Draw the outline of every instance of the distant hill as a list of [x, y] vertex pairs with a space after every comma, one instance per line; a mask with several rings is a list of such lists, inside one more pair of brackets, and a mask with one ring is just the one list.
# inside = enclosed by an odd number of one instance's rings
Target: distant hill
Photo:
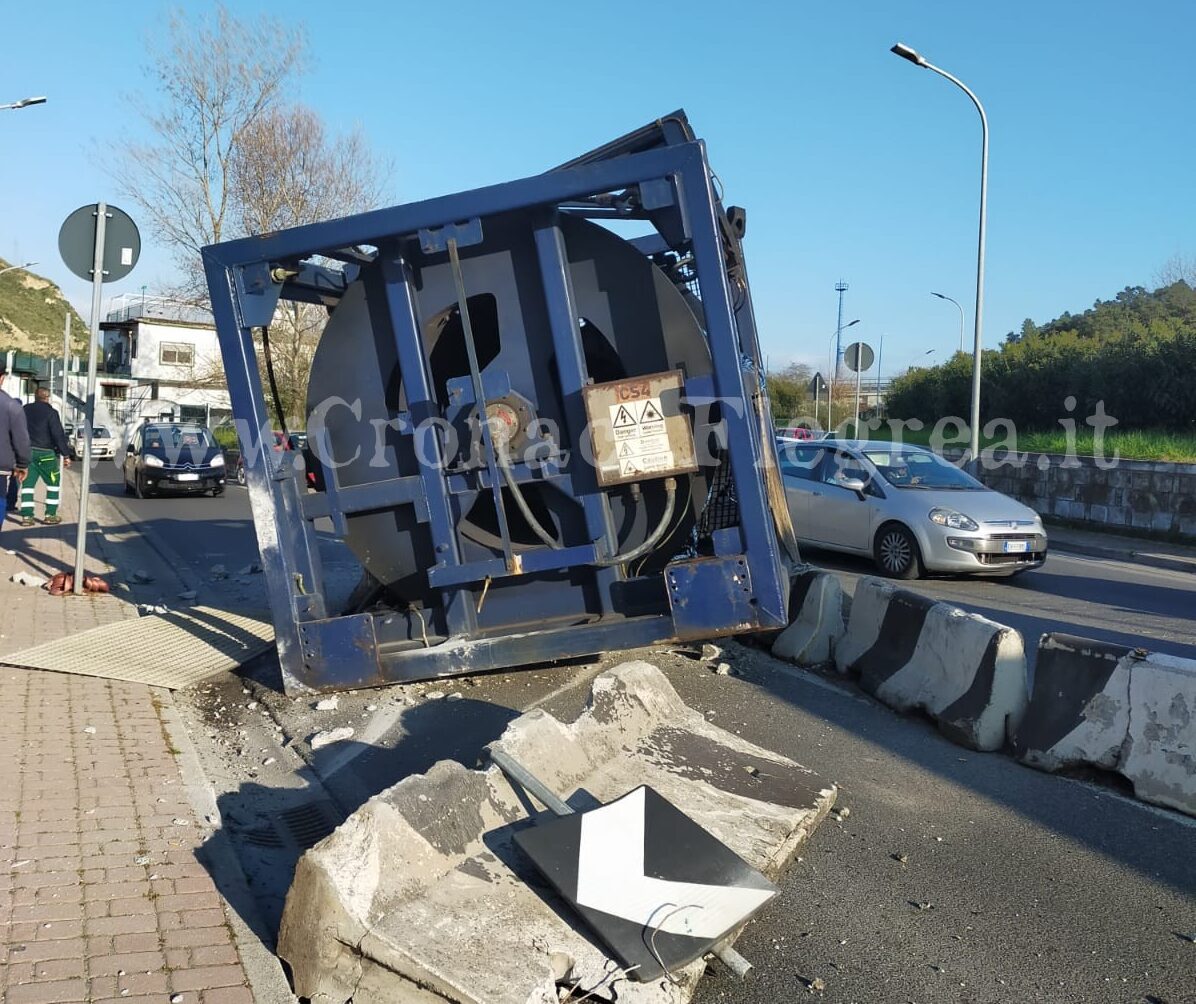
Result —
[[[57, 356], [61, 354], [65, 314], [69, 312], [71, 319], [72, 348], [75, 353], [86, 352], [87, 342], [86, 325], [80, 316], [64, 297], [55, 283], [23, 269], [15, 269], [0, 275], [0, 351], [13, 350], [33, 353], [44, 356]], [[0, 258], [0, 270], [9, 267], [10, 263]]]

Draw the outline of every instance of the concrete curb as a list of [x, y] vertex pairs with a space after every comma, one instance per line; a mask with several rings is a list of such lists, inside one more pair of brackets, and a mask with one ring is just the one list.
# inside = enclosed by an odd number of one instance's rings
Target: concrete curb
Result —
[[1136, 798], [1196, 815], [1196, 661], [1060, 634], [1047, 634], [1040, 642], [1034, 690], [1027, 713], [1014, 737], [1014, 753], [1024, 764], [1049, 771], [1076, 764], [1087, 764], [1119, 772], [1133, 783]]
[[159, 712], [167, 736], [177, 753], [176, 757], [186, 794], [198, 821], [216, 831], [205, 843], [201, 852], [224, 901], [224, 911], [255, 1002], [262, 1004], [291, 1004], [295, 1001], [279, 959], [263, 944], [240, 913], [231, 907], [230, 900], [234, 898], [246, 909], [254, 902], [248, 883], [235, 852], [228, 839], [218, 839], [223, 825], [215, 792], [206, 779], [196, 751], [182, 720], [172, 702], [170, 691], [155, 691]]
[[806, 667], [824, 665], [833, 661], [835, 649], [845, 634], [843, 591], [837, 575], [824, 572], [810, 571], [796, 577], [792, 582], [789, 608], [790, 624], [776, 639], [771, 650], [773, 655]]
[[1052, 540], [1050, 544], [1050, 551], [1112, 560], [1192, 574], [1196, 574], [1196, 560], [1135, 551], [1078, 542], [1056, 542]]
[[985, 751], [1000, 750], [1025, 711], [1028, 699], [1026, 663], [1022, 636], [1014, 629], [896, 586], [889, 580], [865, 578], [857, 585], [847, 633], [835, 657], [840, 673], [858, 675], [861, 688], [899, 711], [925, 710], [951, 740], [970, 748]]

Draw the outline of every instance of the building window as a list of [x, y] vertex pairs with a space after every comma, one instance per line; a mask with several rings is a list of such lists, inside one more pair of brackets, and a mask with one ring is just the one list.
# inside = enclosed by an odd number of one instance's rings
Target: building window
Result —
[[112, 384], [106, 383], [101, 385], [103, 399], [107, 400], [122, 401], [127, 399], [128, 386], [125, 384]]
[[189, 343], [177, 343], [165, 342], [160, 344], [160, 363], [167, 365], [176, 365], [189, 366], [194, 364], [194, 345]]

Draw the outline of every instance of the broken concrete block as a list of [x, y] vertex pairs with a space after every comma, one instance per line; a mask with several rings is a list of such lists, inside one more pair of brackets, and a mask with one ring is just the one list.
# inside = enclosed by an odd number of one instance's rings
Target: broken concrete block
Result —
[[[479, 1004], [558, 1004], [557, 983], [568, 960], [568, 980], [584, 990], [602, 985], [602, 998], [629, 1004], [682, 1004], [690, 998], [705, 965], [699, 960], [672, 974], [677, 982], [636, 983], [612, 972], [614, 963], [514, 844], [514, 833], [532, 824], [527, 815], [544, 811], [494, 767], [473, 771], [453, 761], [440, 761], [425, 774], [410, 776], [371, 799], [300, 860], [284, 911], [277, 952], [291, 966], [297, 995], [330, 1003], [350, 1001], [472, 1002]], [[776, 878], [833, 804], [835, 791], [799, 765], [714, 726], [685, 705], [657, 667], [633, 661], [601, 674], [594, 680], [589, 708], [570, 726], [537, 709], [514, 720], [494, 746], [513, 757], [579, 810], [612, 800], [648, 784], [765, 875]]]
[[355, 730], [351, 727], [341, 727], [334, 729], [317, 732], [310, 738], [310, 746], [312, 750], [318, 750], [327, 746], [352, 738]]

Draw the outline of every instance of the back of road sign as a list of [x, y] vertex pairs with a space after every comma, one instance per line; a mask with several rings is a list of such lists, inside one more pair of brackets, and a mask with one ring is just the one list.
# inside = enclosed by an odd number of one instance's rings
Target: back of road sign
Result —
[[610, 803], [591, 810], [547, 820], [516, 834], [514, 840], [562, 896], [580, 914], [635, 981], [652, 981], [706, 954], [775, 896], [779, 890], [764, 876], [651, 788], [643, 786]]
[[[138, 229], [127, 213], [108, 203], [104, 242], [102, 282], [112, 282], [122, 279], [128, 275], [136, 264], [140, 255], [141, 243]], [[84, 280], [91, 281], [94, 258], [97, 203], [80, 207], [69, 215], [60, 228], [59, 249], [63, 261], [73, 273]]]

